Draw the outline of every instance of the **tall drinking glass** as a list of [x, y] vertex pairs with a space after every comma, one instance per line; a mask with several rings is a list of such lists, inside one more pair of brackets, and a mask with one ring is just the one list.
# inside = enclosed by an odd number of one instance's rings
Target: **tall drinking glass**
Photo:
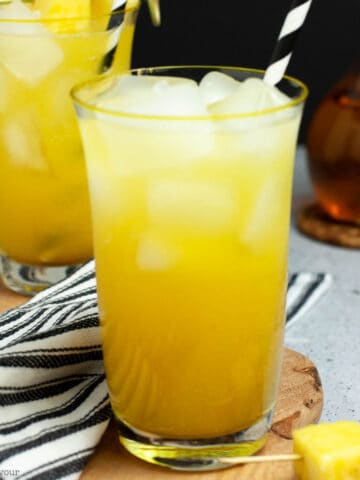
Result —
[[121, 48], [117, 51], [115, 59], [118, 67], [129, 68], [130, 53], [137, 9], [129, 9], [120, 12], [79, 17], [58, 18], [54, 15], [49, 18], [41, 16], [33, 4], [16, 1], [8, 5], [0, 6], [0, 164], [1, 177], [0, 198], [0, 270], [3, 281], [11, 289], [26, 294], [32, 294], [67, 275], [74, 267], [92, 257], [92, 240], [90, 210], [84, 158], [75, 114], [69, 92], [74, 84], [106, 71], [109, 66], [111, 54], [120, 36]]
[[[105, 366], [112, 406], [117, 421], [121, 442], [133, 454], [147, 461], [184, 470], [223, 468], [220, 457], [252, 454], [264, 445], [276, 399], [282, 350], [287, 272], [288, 237], [292, 174], [296, 140], [306, 89], [300, 81], [287, 77], [279, 86], [289, 97], [283, 106], [258, 112], [177, 116], [129, 113], [127, 92], [142, 101], [141, 87], [157, 78], [155, 89], [162, 89], [162, 81], [172, 84], [168, 77], [184, 77], [198, 81], [209, 71], [208, 67], [145, 68], [131, 73], [135, 76], [147, 75], [143, 83], [125, 87], [133, 77], [115, 77], [85, 84], [73, 90], [86, 156], [91, 198], [100, 314]], [[261, 78], [264, 73], [252, 70], [211, 67], [240, 81], [250, 77]], [[172, 100], [159, 94], [159, 113]]]

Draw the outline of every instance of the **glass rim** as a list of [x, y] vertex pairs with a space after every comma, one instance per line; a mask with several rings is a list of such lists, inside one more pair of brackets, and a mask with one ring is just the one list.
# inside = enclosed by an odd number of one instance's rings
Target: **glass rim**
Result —
[[[27, 25], [43, 23], [46, 24], [50, 24], [59, 22], [76, 21], [81, 21], [96, 20], [104, 18], [111, 18], [116, 16], [120, 14], [128, 13], [137, 11], [140, 9], [140, 5], [135, 6], [120, 8], [115, 11], [111, 11], [106, 13], [102, 13], [97, 15], [83, 16], [85, 15], [62, 17], [64, 16], [54, 17], [40, 17], [36, 19], [28, 19], [0, 18], [0, 24], [22, 24]], [[22, 35], [18, 33], [14, 33], [14, 35]], [[66, 34], [68, 32], [63, 32]]]
[[70, 95], [74, 103], [87, 110], [94, 112], [108, 115], [112, 117], [128, 118], [136, 120], [179, 121], [200, 121], [223, 120], [246, 118], [253, 118], [287, 110], [303, 103], [307, 98], [309, 91], [307, 86], [300, 80], [291, 76], [285, 75], [281, 78], [291, 82], [293, 82], [302, 92], [295, 98], [283, 105], [276, 107], [250, 112], [242, 113], [220, 114], [211, 114], [198, 116], [192, 115], [173, 116], [167, 115], [152, 115], [124, 112], [101, 107], [87, 102], [78, 97], [78, 93], [84, 88], [95, 85], [107, 80], [111, 81], [122, 76], [134, 73], [141, 75], [142, 72], [160, 71], [180, 69], [189, 69], [235, 70], [241, 72], [264, 74], [265, 70], [253, 68], [213, 65], [174, 65], [170, 66], [162, 66], [144, 67], [126, 70], [113, 74], [106, 74], [98, 78], [94, 78], [80, 83], [74, 86], [70, 91]]

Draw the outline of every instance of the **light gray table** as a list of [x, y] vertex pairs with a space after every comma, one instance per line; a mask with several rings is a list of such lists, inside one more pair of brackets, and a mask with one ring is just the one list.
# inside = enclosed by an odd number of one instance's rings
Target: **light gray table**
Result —
[[307, 271], [318, 272], [329, 272], [333, 277], [333, 283], [328, 292], [301, 318], [287, 329], [285, 341], [286, 345], [308, 356], [317, 366], [323, 383], [325, 399], [322, 421], [333, 421], [343, 419], [360, 421], [360, 250], [332, 246], [310, 239], [299, 232], [295, 225], [295, 217], [299, 207], [314, 198], [306, 167], [306, 152], [303, 146], [298, 149], [295, 165], [292, 211], [292, 223], [290, 237], [289, 270], [293, 272]]

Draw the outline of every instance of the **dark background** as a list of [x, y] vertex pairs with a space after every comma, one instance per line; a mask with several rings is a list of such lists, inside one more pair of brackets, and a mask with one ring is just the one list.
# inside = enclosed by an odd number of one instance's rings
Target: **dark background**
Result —
[[[157, 28], [152, 26], [146, 6], [141, 10], [136, 30], [133, 54], [133, 67], [140, 67], [160, 65], [205, 64], [266, 68], [283, 21], [292, 1], [285, 0], [161, 0], [162, 26]], [[304, 141], [307, 129], [313, 110], [329, 88], [333, 85], [360, 55], [360, 0], [313, 0], [306, 22], [298, 38], [287, 73], [300, 79], [307, 84], [310, 90], [310, 95], [306, 105], [300, 139]]]

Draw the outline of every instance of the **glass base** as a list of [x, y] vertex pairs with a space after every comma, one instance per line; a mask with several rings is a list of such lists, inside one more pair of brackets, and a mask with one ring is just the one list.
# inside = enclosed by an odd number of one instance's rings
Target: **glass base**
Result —
[[32, 296], [67, 277], [84, 263], [74, 265], [62, 266], [34, 266], [22, 264], [15, 261], [6, 256], [0, 256], [0, 276], [5, 286], [11, 290], [24, 295]]
[[272, 412], [263, 416], [255, 425], [236, 433], [220, 437], [194, 440], [171, 439], [152, 436], [134, 429], [117, 420], [120, 441], [127, 450], [135, 456], [145, 461], [177, 470], [188, 471], [203, 471], [229, 468], [230, 465], [221, 461], [222, 456], [227, 458], [252, 455], [263, 447], [271, 424]]

